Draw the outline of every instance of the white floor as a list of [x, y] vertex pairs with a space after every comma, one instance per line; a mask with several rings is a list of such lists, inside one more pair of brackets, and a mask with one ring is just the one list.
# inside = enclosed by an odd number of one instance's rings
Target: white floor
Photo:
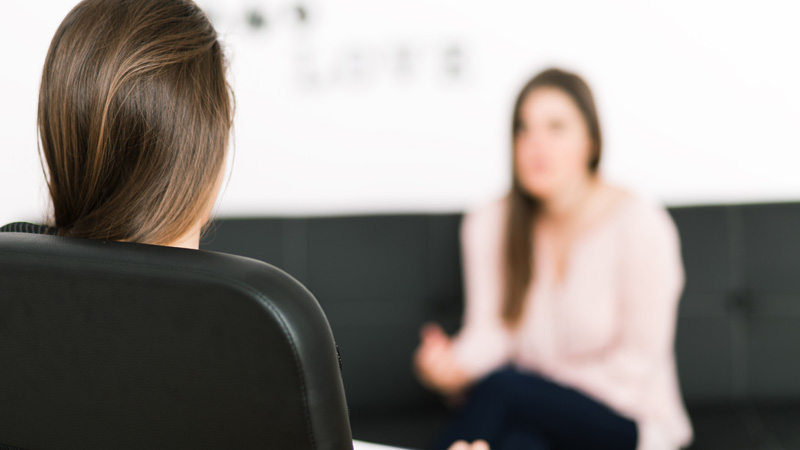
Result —
[[354, 440], [353, 445], [354, 450], [408, 450], [397, 447], [394, 447], [377, 444]]

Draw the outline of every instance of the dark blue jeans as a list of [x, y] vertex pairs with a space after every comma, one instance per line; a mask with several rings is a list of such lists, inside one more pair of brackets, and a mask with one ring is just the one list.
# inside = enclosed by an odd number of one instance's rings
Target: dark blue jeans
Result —
[[444, 450], [457, 440], [473, 441], [479, 439], [487, 440], [493, 450], [584, 450], [593, 449], [634, 450], [637, 444], [638, 432], [635, 422], [619, 415], [600, 403], [579, 392], [556, 384], [533, 374], [519, 372], [515, 369], [503, 369], [490, 375], [473, 387], [465, 403], [445, 430], [436, 446], [436, 450]]

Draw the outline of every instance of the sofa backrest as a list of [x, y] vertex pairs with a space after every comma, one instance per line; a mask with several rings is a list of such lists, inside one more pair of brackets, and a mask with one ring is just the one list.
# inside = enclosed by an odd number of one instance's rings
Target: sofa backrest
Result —
[[461, 314], [462, 290], [458, 235], [460, 215], [397, 215], [296, 219], [220, 219], [204, 241], [203, 248], [243, 255], [263, 260], [282, 268], [299, 280], [315, 295], [328, 318], [342, 356], [344, 382], [350, 408], [355, 414], [390, 408], [395, 411], [436, 404], [436, 398], [418, 384], [411, 371], [411, 356], [418, 343], [418, 331], [425, 322], [434, 320], [443, 323], [451, 332], [457, 329]]
[[[226, 219], [218, 220], [202, 247], [261, 259], [288, 271], [312, 291], [325, 311], [341, 350], [348, 403], [354, 414], [382, 410], [416, 409], [437, 403], [434, 397], [419, 386], [411, 371], [411, 356], [418, 342], [418, 329], [427, 321], [439, 321], [451, 332], [458, 330], [463, 300], [459, 240], [460, 214], [389, 214], [368, 216]], [[690, 404], [726, 403], [730, 401], [800, 399], [800, 358], [795, 357], [793, 342], [800, 342], [800, 275], [800, 238], [800, 203], [670, 208], [681, 237], [687, 281], [680, 309], [676, 347], [679, 374], [685, 399]]]
[[800, 399], [800, 360], [797, 356], [797, 344], [800, 339], [800, 203], [782, 203], [676, 208], [670, 210], [680, 231], [687, 282], [681, 305], [676, 346], [682, 387], [686, 401], [700, 403], [744, 400], [778, 402]]

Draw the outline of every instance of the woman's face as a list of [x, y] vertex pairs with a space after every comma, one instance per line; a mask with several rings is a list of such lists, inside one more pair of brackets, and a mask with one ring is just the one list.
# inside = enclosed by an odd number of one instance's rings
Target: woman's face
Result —
[[540, 87], [531, 91], [523, 101], [520, 112], [521, 123], [514, 141], [514, 154], [517, 176], [524, 189], [531, 195], [544, 201], [589, 177], [589, 163], [593, 150], [593, 145], [586, 122], [577, 105], [568, 94], [559, 89], [550, 87]]

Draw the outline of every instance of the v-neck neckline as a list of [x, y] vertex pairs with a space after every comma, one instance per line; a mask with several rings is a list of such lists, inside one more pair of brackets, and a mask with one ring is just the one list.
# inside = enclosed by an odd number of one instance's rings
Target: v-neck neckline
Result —
[[[545, 267], [548, 269], [539, 273], [545, 276], [547, 284], [553, 292], [563, 293], [563, 292], [574, 272], [576, 256], [584, 245], [589, 239], [614, 223], [634, 201], [632, 195], [626, 193], [623, 198], [598, 220], [596, 224], [583, 230], [577, 234], [569, 248], [565, 253], [565, 258], [563, 270], [559, 277], [557, 266], [552, 258], [545, 261]], [[542, 242], [537, 242], [534, 236], [534, 252]], [[538, 265], [541, 261], [535, 261], [535, 270], [539, 270]], [[545, 246], [552, 246], [552, 241], [546, 241]], [[541, 282], [534, 275], [534, 283]]]

